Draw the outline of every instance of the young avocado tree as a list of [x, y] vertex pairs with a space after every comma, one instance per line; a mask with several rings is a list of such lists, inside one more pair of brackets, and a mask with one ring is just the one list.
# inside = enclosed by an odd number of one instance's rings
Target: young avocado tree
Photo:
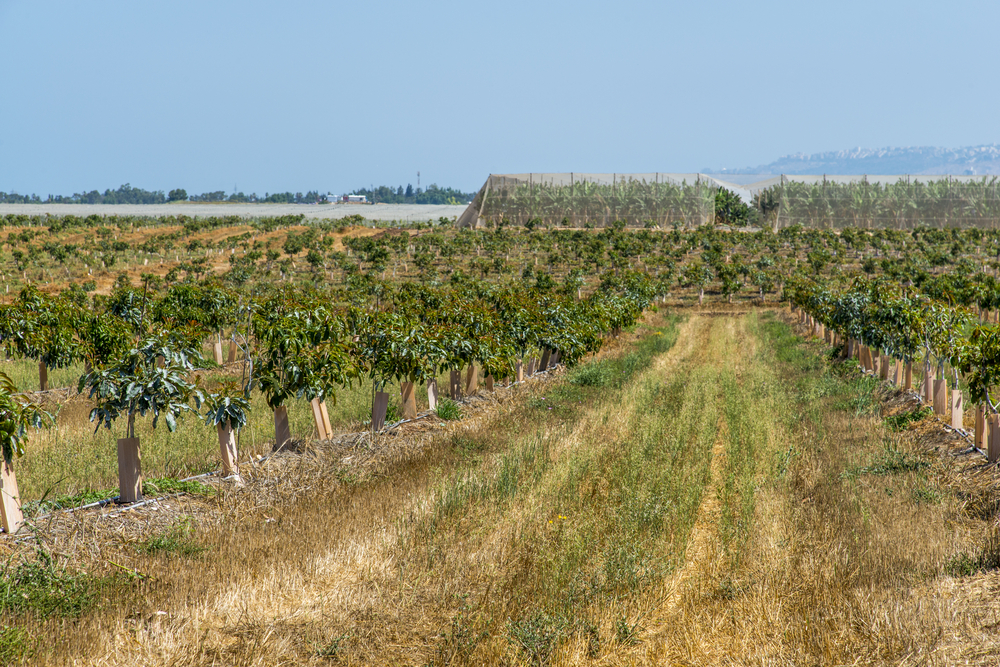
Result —
[[1000, 436], [998, 426], [997, 411], [1000, 406], [1000, 401], [994, 401], [994, 391], [1000, 384], [1000, 329], [994, 326], [980, 325], [975, 328], [967, 341], [961, 346], [955, 360], [967, 377], [971, 401], [975, 404], [986, 405], [990, 422], [990, 440], [987, 453], [990, 461], [1000, 460]]
[[416, 418], [415, 384], [429, 382], [435, 379], [439, 363], [444, 354], [429, 326], [405, 317], [397, 313], [384, 318], [380, 324], [385, 340], [376, 362], [378, 381], [385, 383], [392, 379], [400, 382], [402, 413], [404, 419]]
[[538, 344], [540, 330], [544, 325], [541, 315], [527, 293], [510, 291], [495, 296], [493, 306], [498, 320], [504, 323], [504, 329], [516, 356], [514, 378], [517, 383], [524, 380], [524, 358], [530, 349]]
[[274, 414], [275, 424], [275, 450], [284, 447], [291, 438], [285, 402], [291, 397], [323, 401], [329, 396], [335, 402], [337, 388], [347, 386], [360, 375], [352, 356], [353, 344], [348, 336], [344, 318], [321, 305], [274, 316], [275, 309], [255, 313], [254, 333], [258, 341], [255, 385], [259, 386]]
[[118, 454], [120, 502], [134, 502], [142, 499], [141, 451], [139, 439], [135, 433], [135, 417], [153, 414], [152, 427], [156, 428], [162, 415], [169, 431], [176, 431], [178, 417], [192, 409], [191, 402], [200, 410], [204, 397], [199, 387], [188, 379], [196, 364], [192, 362], [200, 356], [189, 344], [168, 332], [149, 334], [117, 361], [99, 369], [95, 369], [81, 377], [79, 390], [89, 387], [89, 397], [96, 403], [89, 416], [97, 425], [96, 430], [103, 426], [110, 430], [114, 422], [121, 416], [126, 416], [126, 435], [117, 442]]
[[24, 287], [13, 304], [7, 311], [0, 333], [9, 350], [25, 358], [36, 360], [39, 364], [39, 386], [42, 391], [48, 390], [48, 370], [52, 368], [64, 368], [75, 362], [78, 355], [78, 348], [75, 336], [79, 317], [83, 312], [65, 299], [48, 297], [29, 284]]
[[40, 405], [29, 401], [19, 395], [16, 386], [6, 374], [0, 372], [0, 521], [4, 530], [9, 534], [16, 532], [23, 524], [23, 515], [21, 511], [21, 503], [13, 465], [14, 458], [24, 455], [28, 429], [33, 428], [38, 429], [54, 423], [52, 415], [42, 409]]
[[450, 370], [450, 395], [453, 400], [459, 400], [462, 395], [461, 369], [467, 365], [470, 359], [474, 358], [475, 350], [472, 342], [468, 337], [465, 327], [458, 323], [447, 321], [440, 323], [438, 329], [439, 334], [438, 339], [442, 352], [443, 365]]
[[699, 306], [703, 304], [705, 287], [712, 281], [712, 270], [697, 260], [684, 267], [680, 279], [682, 285], [698, 289], [698, 302]]
[[213, 284], [203, 285], [184, 284], [172, 286], [153, 306], [153, 314], [156, 319], [164, 324], [179, 323], [199, 328], [205, 337], [211, 336], [215, 339], [212, 344], [214, 361], [218, 364], [223, 363], [221, 341], [223, 328], [233, 323], [237, 311], [235, 299], [220, 285]]
[[102, 368], [120, 358], [130, 350], [134, 340], [134, 334], [129, 324], [117, 316], [110, 313], [86, 313], [79, 318], [75, 333], [80, 354], [85, 360], [88, 372], [94, 368]]
[[237, 434], [247, 423], [250, 410], [250, 396], [249, 385], [243, 387], [236, 381], [222, 383], [218, 389], [207, 397], [205, 401], [206, 411], [205, 415], [206, 423], [215, 427], [217, 431], [223, 468], [223, 477], [228, 478], [235, 475], [238, 482], [239, 480]]

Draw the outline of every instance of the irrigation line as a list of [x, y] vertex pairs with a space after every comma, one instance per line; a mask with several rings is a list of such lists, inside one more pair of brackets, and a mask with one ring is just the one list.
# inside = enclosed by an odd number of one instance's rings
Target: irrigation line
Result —
[[115, 511], [109, 513], [105, 516], [113, 516], [150, 504], [158, 504], [160, 500], [165, 500], [183, 495], [185, 495], [184, 492], [176, 492], [176, 493], [155, 497], [135, 503], [133, 503]]

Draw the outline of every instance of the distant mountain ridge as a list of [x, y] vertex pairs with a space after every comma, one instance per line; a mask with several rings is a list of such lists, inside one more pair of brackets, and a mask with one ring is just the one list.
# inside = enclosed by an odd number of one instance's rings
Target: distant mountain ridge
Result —
[[860, 148], [807, 155], [802, 153], [785, 156], [769, 164], [752, 168], [708, 170], [704, 173], [729, 174], [808, 174], [853, 175], [857, 174], [920, 175], [948, 174], [953, 175], [1000, 175], [1000, 148], [997, 144], [952, 148], [920, 147], [867, 149]]

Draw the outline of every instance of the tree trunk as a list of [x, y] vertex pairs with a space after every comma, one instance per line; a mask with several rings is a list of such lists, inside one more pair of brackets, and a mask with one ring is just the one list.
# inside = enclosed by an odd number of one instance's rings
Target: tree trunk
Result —
[[944, 415], [947, 413], [948, 403], [947, 379], [943, 378], [933, 381], [933, 410], [935, 415]]
[[119, 502], [129, 503], [143, 500], [142, 489], [141, 458], [140, 442], [138, 437], [128, 437], [117, 440], [117, 453], [119, 473], [119, 485], [120, 495]]
[[415, 419], [417, 415], [417, 410], [415, 396], [415, 387], [413, 382], [401, 382], [401, 393], [402, 419]]
[[551, 356], [551, 351], [547, 347], [543, 352], [539, 366], [539, 371], [547, 370]]
[[282, 405], [274, 409], [275, 438], [274, 451], [277, 451], [285, 447], [291, 439], [290, 429], [287, 412], [287, 407]]
[[990, 414], [988, 420], [989, 427], [988, 432], [988, 440], [987, 457], [990, 462], [996, 462], [1000, 457], [1000, 415], [994, 414]]
[[315, 398], [310, 401], [311, 409], [317, 433], [317, 439], [321, 441], [329, 440], [331, 434], [327, 432], [323, 417], [321, 406], [321, 402], [319, 398]]
[[325, 429], [327, 434], [329, 438], [332, 438], [332, 427], [327, 407], [324, 400], [320, 402], [320, 408], [322, 416]]
[[49, 389], [47, 373], [47, 367], [45, 363], [40, 361], [38, 366], [39, 370], [39, 379], [40, 391], [46, 391]]
[[429, 408], [432, 411], [436, 410], [438, 398], [438, 385], [436, 379], [432, 379], [427, 382], [427, 393]]
[[951, 393], [950, 410], [951, 408], [951, 427], [957, 429], [964, 429], [964, 404], [962, 390], [954, 389]]
[[0, 522], [4, 531], [8, 534], [16, 533], [24, 523], [19, 492], [12, 462], [6, 462], [0, 456]]
[[231, 428], [231, 424], [227, 421], [225, 424], [218, 424], [217, 428], [223, 472], [223, 477], [229, 477], [235, 475], [239, 475], [238, 464], [238, 455], [235, 431]]
[[468, 366], [466, 377], [466, 388], [465, 386], [466, 395], [474, 395], [478, 390], [478, 370], [473, 363]]
[[461, 386], [462, 382], [461, 374], [461, 370], [452, 370], [450, 373], [450, 395], [453, 400], [459, 400], [462, 395], [462, 390]]
[[375, 394], [372, 409], [372, 427], [374, 431], [381, 431], [385, 424], [389, 398], [389, 394], [378, 390]]

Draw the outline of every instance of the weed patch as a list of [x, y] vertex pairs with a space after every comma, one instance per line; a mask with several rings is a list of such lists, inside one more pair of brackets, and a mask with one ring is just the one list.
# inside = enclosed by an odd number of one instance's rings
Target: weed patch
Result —
[[944, 570], [947, 575], [957, 578], [971, 576], [979, 572], [1000, 569], [1000, 534], [994, 529], [981, 546], [972, 553], [961, 552], [948, 559], [944, 566]]
[[925, 406], [916, 408], [910, 411], [904, 411], [888, 417], [884, 419], [885, 426], [891, 431], [896, 432], [906, 431], [909, 425], [933, 414], [933, 409], [929, 406]]
[[29, 634], [24, 630], [15, 626], [0, 625], [0, 664], [11, 665], [31, 656], [33, 652], [33, 641]]
[[887, 444], [881, 451], [876, 454], [868, 465], [847, 470], [841, 475], [845, 478], [852, 479], [864, 475], [875, 475], [879, 476], [900, 474], [919, 471], [929, 466], [929, 462], [921, 459], [913, 454], [902, 451], [892, 445]]
[[[115, 499], [119, 494], [119, 490], [115, 488], [109, 488], [98, 490], [87, 490], [76, 494], [60, 496], [50, 500], [31, 501], [24, 503], [23, 509], [27, 516], [35, 516], [41, 513], [64, 509], [79, 507], [101, 501]], [[194, 480], [186, 481], [181, 481], [174, 478], [163, 477], [144, 479], [142, 488], [144, 497], [154, 497], [176, 493], [186, 493], [194, 495], [210, 495], [214, 493], [213, 487]]]
[[187, 556], [196, 555], [208, 549], [197, 544], [193, 538], [194, 527], [190, 517], [182, 517], [169, 528], [166, 532], [152, 536], [139, 543], [137, 548], [141, 552], [149, 555], [161, 553], [170, 555]]
[[98, 598], [100, 581], [84, 573], [76, 572], [56, 566], [51, 557], [46, 551], [39, 549], [35, 560], [4, 566], [0, 571], [0, 612], [8, 612], [21, 615], [34, 615], [41, 618], [57, 617], [70, 618], [77, 617], [92, 607]]
[[548, 664], [560, 640], [565, 634], [568, 624], [565, 618], [542, 611], [538, 611], [524, 619], [508, 623], [508, 632], [511, 640], [521, 651], [533, 666], [540, 666]]
[[454, 401], [446, 397], [440, 397], [436, 407], [436, 413], [439, 418], [445, 420], [455, 420], [461, 418], [462, 413], [458, 404]]

